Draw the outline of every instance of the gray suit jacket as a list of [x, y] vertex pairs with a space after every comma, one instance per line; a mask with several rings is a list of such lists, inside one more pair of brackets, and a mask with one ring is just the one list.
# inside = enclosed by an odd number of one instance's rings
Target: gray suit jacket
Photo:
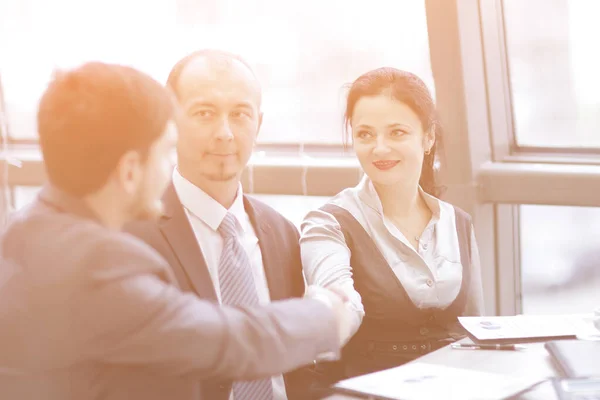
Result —
[[[192, 292], [201, 298], [217, 302], [218, 300], [204, 257], [183, 206], [172, 183], [165, 192], [163, 202], [165, 208], [163, 216], [156, 222], [146, 221], [129, 223], [125, 228], [126, 231], [138, 237], [158, 251], [169, 264], [183, 292]], [[244, 207], [255, 230], [261, 251], [263, 264], [271, 300], [275, 301], [304, 296], [305, 288], [300, 253], [298, 232], [294, 225], [275, 210], [258, 200], [244, 194]], [[317, 380], [318, 376], [311, 366], [290, 372], [284, 375], [287, 396], [288, 400], [304, 400], [311, 397], [310, 390]], [[232, 384], [231, 380], [209, 379], [201, 383], [201, 396], [215, 400], [229, 400]]]
[[15, 216], [3, 236], [0, 248], [3, 256], [0, 277], [0, 392], [1, 398], [28, 399], [199, 399], [197, 380], [211, 378], [244, 380], [272, 376], [310, 362], [323, 352], [339, 352], [338, 339], [332, 312], [317, 300], [287, 300], [254, 310], [221, 307], [179, 290], [167, 264], [153, 249], [128, 234], [110, 231], [100, 225], [90, 209], [81, 202], [47, 186], [33, 204]]

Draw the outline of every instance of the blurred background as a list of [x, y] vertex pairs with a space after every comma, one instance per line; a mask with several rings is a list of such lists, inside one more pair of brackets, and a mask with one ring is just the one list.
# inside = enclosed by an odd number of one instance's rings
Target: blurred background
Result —
[[307, 211], [319, 206], [340, 190], [357, 182], [360, 172], [351, 154], [342, 148], [342, 121], [345, 86], [369, 69], [390, 65], [419, 74], [435, 96], [446, 128], [445, 163], [449, 200], [470, 212], [474, 217], [483, 264], [488, 314], [587, 312], [600, 305], [600, 53], [598, 45], [600, 4], [597, 0], [319, 0], [290, 1], [274, 0], [103, 0], [0, 0], [0, 106], [3, 140], [4, 215], [31, 202], [44, 180], [36, 138], [35, 114], [38, 100], [54, 69], [72, 67], [92, 59], [138, 67], [163, 83], [176, 60], [199, 48], [219, 48], [239, 53], [253, 65], [263, 86], [265, 120], [259, 137], [260, 145], [247, 172], [245, 186], [298, 225]]

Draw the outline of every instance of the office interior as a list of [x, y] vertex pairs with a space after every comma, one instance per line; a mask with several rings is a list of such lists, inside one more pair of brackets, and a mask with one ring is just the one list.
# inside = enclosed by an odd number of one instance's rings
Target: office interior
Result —
[[301, 2], [274, 0], [169, 0], [141, 1], [22, 0], [0, 2], [0, 110], [2, 129], [1, 213], [4, 222], [11, 212], [28, 205], [46, 179], [36, 139], [35, 114], [38, 100], [54, 69], [71, 67], [93, 59], [133, 66], [164, 82], [174, 61], [198, 48], [220, 48], [240, 54], [252, 64], [262, 84], [265, 118], [255, 153], [243, 177], [244, 190], [267, 202], [298, 226], [305, 214], [345, 188], [356, 185], [361, 176], [359, 164], [343, 143], [343, 103], [345, 86], [365, 71], [386, 65], [418, 74], [433, 92], [444, 128], [441, 179], [446, 190], [442, 198], [472, 214], [481, 255], [486, 315], [547, 314], [590, 312], [600, 305], [600, 58], [598, 49], [600, 2], [568, 0], [305, 0]]

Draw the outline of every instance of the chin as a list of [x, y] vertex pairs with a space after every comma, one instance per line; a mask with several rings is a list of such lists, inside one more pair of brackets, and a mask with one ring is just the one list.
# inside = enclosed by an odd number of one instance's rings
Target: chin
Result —
[[373, 183], [381, 185], [393, 185], [398, 183], [402, 181], [402, 178], [398, 172], [393, 170], [383, 171], [376, 169], [368, 172], [367, 171], [367, 175]]
[[230, 181], [236, 179], [238, 176], [238, 171], [233, 169], [232, 170], [226, 169], [222, 169], [218, 171], [214, 171], [211, 173], [205, 173], [204, 176], [209, 179], [207, 180], [221, 182]]

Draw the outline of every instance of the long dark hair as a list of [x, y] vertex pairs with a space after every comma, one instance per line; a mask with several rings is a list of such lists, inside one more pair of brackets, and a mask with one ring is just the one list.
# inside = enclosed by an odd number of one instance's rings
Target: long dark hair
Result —
[[419, 183], [424, 191], [439, 198], [444, 189], [438, 185], [437, 178], [440, 160], [438, 156], [441, 149], [441, 142], [442, 130], [434, 102], [428, 89], [422, 80], [412, 73], [388, 67], [384, 67], [370, 71], [362, 75], [351, 84], [347, 98], [346, 109], [344, 117], [344, 142], [346, 146], [350, 141], [350, 122], [353, 116], [355, 106], [359, 99], [365, 96], [374, 96], [382, 94], [389, 94], [392, 98], [409, 106], [418, 116], [425, 132], [432, 132], [435, 136], [435, 141], [429, 153], [425, 154]]

